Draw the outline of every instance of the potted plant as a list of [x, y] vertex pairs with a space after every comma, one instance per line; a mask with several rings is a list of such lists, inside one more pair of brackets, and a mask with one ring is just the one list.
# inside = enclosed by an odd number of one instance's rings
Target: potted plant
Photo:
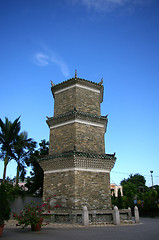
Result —
[[0, 186], [0, 235], [1, 237], [3, 232], [4, 226], [4, 222], [7, 220], [9, 220], [10, 216], [11, 209], [10, 209], [8, 200], [8, 196], [6, 191], [5, 186], [6, 185], [2, 184]]
[[31, 226], [31, 230], [35, 231], [39, 231], [41, 228], [43, 220], [43, 218], [48, 217], [48, 214], [50, 214], [50, 207], [48, 203], [44, 203], [41, 205], [40, 206], [35, 203], [36, 202], [31, 202], [31, 204], [26, 205], [23, 210], [19, 215], [15, 213], [13, 213], [13, 218], [18, 221], [17, 227], [18, 226], [22, 226], [22, 228], [23, 228], [30, 225]]

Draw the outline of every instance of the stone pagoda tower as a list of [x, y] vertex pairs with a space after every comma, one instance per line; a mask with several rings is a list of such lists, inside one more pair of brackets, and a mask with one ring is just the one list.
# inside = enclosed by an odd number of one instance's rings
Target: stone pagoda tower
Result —
[[50, 138], [49, 155], [42, 159], [41, 158], [40, 164], [44, 171], [44, 200], [48, 197], [54, 198], [56, 194], [56, 204], [61, 206], [59, 210], [64, 213], [69, 212], [71, 213], [81, 211], [83, 206], [87, 206], [89, 211], [96, 210], [104, 211], [111, 208], [110, 181], [110, 172], [114, 165], [116, 159], [114, 154], [105, 154], [105, 144], [104, 137], [107, 126], [107, 116], [101, 116], [100, 104], [103, 102], [103, 80], [99, 83], [97, 83], [82, 79], [77, 77], [77, 73], [75, 73], [75, 77], [56, 85], [52, 84], [51, 90], [54, 98], [54, 116], [47, 119], [47, 123], [50, 129]]

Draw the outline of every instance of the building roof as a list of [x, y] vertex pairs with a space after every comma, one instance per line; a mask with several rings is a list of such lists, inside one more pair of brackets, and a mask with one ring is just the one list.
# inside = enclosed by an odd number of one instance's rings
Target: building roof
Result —
[[63, 84], [66, 83], [67, 83], [72, 80], [81, 81], [90, 83], [95, 85], [102, 86], [102, 80], [100, 83], [96, 83], [92, 81], [80, 78], [76, 77], [72, 78], [71, 78], [60, 83], [54, 85], [54, 86], [58, 86]]
[[80, 85], [91, 88], [98, 90], [99, 90], [101, 97], [100, 96], [101, 100], [100, 100], [102, 103], [103, 99], [103, 80], [102, 78], [100, 83], [96, 83], [92, 81], [87, 80], [80, 78], [75, 77], [73, 78], [72, 78], [57, 84], [54, 84], [51, 80], [51, 86], [52, 84], [51, 90], [54, 97], [55, 97], [54, 94], [58, 91], [65, 88], [69, 87], [73, 85]]
[[75, 107], [73, 111], [66, 112], [68, 113], [61, 114], [56, 117], [47, 117], [48, 120], [55, 119], [53, 120], [57, 119], [64, 118], [62, 117], [73, 115], [73, 114], [80, 115], [86, 117], [93, 118], [97, 119], [106, 120], [108, 115], [104, 116], [100, 116], [84, 112], [78, 111], [77, 111]]
[[111, 159], [116, 159], [115, 154], [116, 153], [112, 154], [101, 154], [93, 153], [83, 152], [79, 152], [75, 150], [73, 151], [65, 152], [60, 154], [54, 155], [47, 155], [42, 157], [39, 161], [42, 161], [51, 159], [63, 157], [74, 156], [85, 156], [91, 158], [97, 158], [108, 159], [113, 160]]

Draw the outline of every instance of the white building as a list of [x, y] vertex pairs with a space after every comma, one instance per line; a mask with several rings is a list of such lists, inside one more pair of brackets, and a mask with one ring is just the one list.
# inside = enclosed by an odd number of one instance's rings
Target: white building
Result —
[[123, 196], [123, 187], [120, 185], [118, 186], [113, 183], [110, 184], [111, 192], [112, 197], [114, 193], [116, 198], [117, 196], [118, 198], [118, 191], [120, 188], [121, 196]]

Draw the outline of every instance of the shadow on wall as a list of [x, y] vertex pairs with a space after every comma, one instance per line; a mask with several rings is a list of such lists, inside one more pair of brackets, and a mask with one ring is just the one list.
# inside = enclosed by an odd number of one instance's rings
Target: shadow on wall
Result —
[[32, 201], [38, 204], [39, 205], [43, 204], [42, 203], [42, 198], [40, 197], [28, 197], [30, 196], [20, 197], [20, 196], [16, 198], [15, 199], [10, 201], [11, 214], [10, 217], [11, 219], [13, 214], [11, 213], [16, 212], [18, 214], [24, 209], [25, 205], [30, 204]]

